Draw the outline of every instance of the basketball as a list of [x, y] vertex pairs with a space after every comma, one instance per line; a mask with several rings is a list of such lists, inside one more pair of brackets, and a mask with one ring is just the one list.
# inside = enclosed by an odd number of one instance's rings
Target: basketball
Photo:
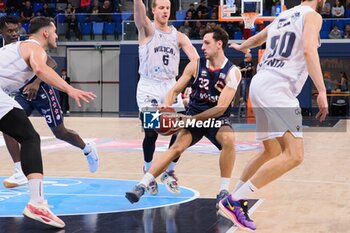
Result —
[[160, 109], [160, 113], [162, 113], [159, 120], [160, 120], [160, 124], [159, 128], [156, 128], [155, 131], [159, 134], [165, 136], [169, 136], [175, 133], [179, 130], [179, 128], [175, 126], [177, 119], [175, 115], [176, 112], [174, 108], [170, 107], [171, 108], [166, 108]]

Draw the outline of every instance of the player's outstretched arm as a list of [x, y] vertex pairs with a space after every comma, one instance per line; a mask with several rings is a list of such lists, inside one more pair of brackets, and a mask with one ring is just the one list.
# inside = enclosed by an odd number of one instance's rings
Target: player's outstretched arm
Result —
[[241, 44], [233, 43], [231, 43], [229, 47], [232, 48], [233, 48], [244, 53], [245, 53], [249, 52], [251, 48], [254, 48], [261, 45], [265, 43], [267, 38], [268, 27], [267, 27], [262, 30], [262, 31], [255, 35], [251, 37], [245, 41]]
[[199, 60], [197, 59], [188, 63], [182, 75], [178, 80], [174, 86], [174, 87], [169, 90], [164, 100], [163, 106], [161, 107], [168, 107], [172, 106], [172, 104], [177, 96], [187, 85], [192, 78], [196, 76], [199, 64]]
[[142, 0], [134, 0], [134, 16], [135, 24], [138, 30], [139, 36], [139, 40], [142, 45], [143, 40], [152, 35], [153, 33], [153, 29], [152, 24], [150, 20], [147, 16], [146, 12], [146, 8]]
[[206, 120], [210, 118], [215, 118], [219, 117], [224, 114], [227, 109], [231, 103], [236, 93], [237, 88], [241, 79], [241, 74], [240, 70], [236, 67], [234, 67], [229, 73], [227, 77], [226, 78], [226, 84], [225, 86], [222, 90], [220, 96], [218, 100], [218, 104], [214, 107], [192, 117], [198, 120], [202, 120], [202, 121]]
[[68, 95], [74, 99], [79, 107], [81, 106], [80, 101], [81, 100], [88, 103], [97, 96], [91, 92], [87, 92], [74, 88], [68, 84], [50, 67], [46, 64], [47, 60], [47, 55], [43, 48], [35, 44], [31, 43], [25, 43], [21, 49], [25, 53], [22, 53], [30, 66], [37, 76], [39, 78], [43, 81], [52, 86], [62, 91], [67, 93]]
[[192, 61], [197, 61], [199, 58], [199, 56], [196, 49], [192, 44], [189, 38], [184, 34], [180, 32], [178, 32], [178, 37], [180, 48], [182, 48], [185, 53], [191, 62]]
[[319, 34], [322, 24], [322, 18], [319, 14], [315, 12], [311, 12], [306, 15], [304, 21], [303, 39], [304, 47], [304, 55], [307, 67], [309, 74], [313, 81], [319, 93], [317, 101], [319, 108], [319, 112], [316, 117], [323, 121], [328, 113], [328, 104], [325, 85], [323, 79], [318, 52], [319, 40]]
[[[23, 89], [23, 93], [26, 94], [27, 94], [27, 100], [30, 101], [31, 101], [36, 98], [37, 93], [40, 87], [41, 81], [42, 83], [41, 79], [37, 78], [31, 83], [26, 85]], [[53, 69], [54, 69], [57, 67], [57, 63], [56, 62], [51, 56], [47, 55], [47, 60], [46, 64]]]

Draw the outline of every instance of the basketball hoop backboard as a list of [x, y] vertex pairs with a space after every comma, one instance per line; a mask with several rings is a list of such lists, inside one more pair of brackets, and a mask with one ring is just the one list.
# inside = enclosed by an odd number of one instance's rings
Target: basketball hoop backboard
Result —
[[281, 13], [285, 8], [285, 0], [276, 1], [273, 5], [267, 5], [263, 3], [266, 1], [260, 0], [220, 0], [219, 13], [219, 21], [224, 22], [235, 22], [244, 21], [242, 17], [242, 13], [254, 13], [258, 14], [256, 21], [259, 23], [266, 21], [273, 21], [275, 17]]

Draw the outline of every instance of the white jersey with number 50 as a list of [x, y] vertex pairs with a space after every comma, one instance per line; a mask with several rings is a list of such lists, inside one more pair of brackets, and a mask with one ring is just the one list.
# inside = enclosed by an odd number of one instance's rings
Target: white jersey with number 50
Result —
[[139, 69], [139, 73], [141, 77], [158, 81], [163, 81], [171, 79], [175, 79], [178, 74], [180, 55], [180, 50], [178, 42], [177, 34], [177, 30], [171, 25], [172, 29], [170, 33], [163, 32], [154, 27], [153, 24], [154, 29], [154, 33], [152, 39], [148, 43], [144, 45], [139, 47], [139, 60], [140, 64]]
[[[307, 78], [308, 73], [304, 56], [303, 33], [305, 14], [315, 11], [311, 7], [300, 5], [283, 12], [275, 19], [268, 29], [268, 35], [266, 43], [266, 49], [262, 58], [261, 62], [258, 67], [258, 78], [263, 77], [265, 82], [270, 83], [272, 85], [278, 85], [277, 79], [281, 79], [282, 82], [287, 82], [294, 96], [297, 96], [300, 92]], [[273, 76], [274, 78], [269, 79], [269, 76]]]

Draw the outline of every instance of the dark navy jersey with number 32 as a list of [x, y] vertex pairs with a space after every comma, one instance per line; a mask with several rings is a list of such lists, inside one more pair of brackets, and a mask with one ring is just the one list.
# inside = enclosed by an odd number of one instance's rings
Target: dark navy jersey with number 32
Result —
[[[220, 94], [222, 90], [225, 86], [225, 82], [226, 78], [230, 71], [235, 65], [227, 59], [222, 67], [214, 70], [208, 69], [207, 59], [200, 59], [197, 75], [194, 80], [191, 86], [192, 91], [190, 97], [190, 101], [188, 107], [188, 114], [193, 115], [200, 113], [217, 105]], [[231, 110], [229, 106], [225, 112], [222, 116], [229, 116]]]

